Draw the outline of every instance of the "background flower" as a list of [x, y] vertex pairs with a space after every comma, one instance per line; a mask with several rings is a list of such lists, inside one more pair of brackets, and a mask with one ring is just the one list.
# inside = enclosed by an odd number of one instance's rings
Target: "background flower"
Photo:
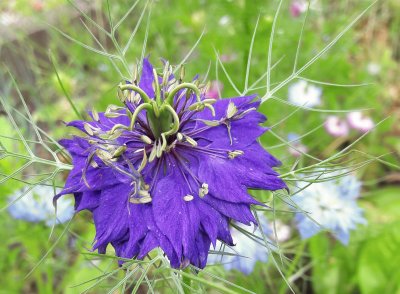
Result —
[[308, 81], [301, 80], [289, 86], [288, 95], [289, 102], [295, 105], [307, 107], [311, 108], [317, 106], [321, 105], [321, 100], [322, 90], [321, 88], [307, 82]]
[[298, 188], [307, 187], [291, 197], [293, 201], [303, 212], [296, 213], [296, 224], [303, 239], [309, 238], [324, 229], [328, 230], [342, 243], [346, 245], [349, 243], [350, 231], [355, 229], [358, 224], [366, 224], [366, 220], [363, 216], [363, 210], [357, 205], [356, 200], [360, 193], [361, 183], [356, 179], [354, 175], [348, 175], [338, 179], [329, 180], [325, 182], [313, 183], [308, 186], [303, 182], [298, 182]]
[[360, 132], [364, 133], [369, 131], [375, 127], [373, 120], [369, 117], [363, 115], [361, 111], [356, 111], [348, 113], [347, 118], [348, 124], [349, 122], [350, 127]]
[[54, 187], [42, 185], [37, 185], [30, 191], [25, 194], [22, 198], [18, 199], [21, 195], [27, 191], [27, 187], [18, 191], [12, 195], [9, 199], [10, 202], [15, 201], [8, 209], [9, 213], [16, 219], [21, 219], [30, 222], [40, 222], [44, 221], [47, 226], [51, 226], [56, 222], [57, 224], [66, 222], [72, 218], [74, 211], [72, 199], [66, 198], [60, 199], [57, 203], [57, 217], [53, 203], [54, 192], [59, 192], [62, 190], [58, 189], [54, 190]]
[[[231, 270], [236, 269], [247, 275], [251, 274], [257, 261], [264, 262], [268, 262], [269, 249], [265, 247], [261, 230], [262, 229], [265, 236], [271, 234], [270, 225], [267, 220], [263, 215], [259, 214], [260, 225], [256, 228], [253, 223], [250, 227], [239, 223], [237, 223], [238, 227], [239, 227], [248, 233], [246, 234], [234, 228], [231, 229], [234, 246], [224, 246], [222, 243], [218, 242], [215, 248], [219, 249], [223, 248], [223, 250], [217, 254], [210, 255], [208, 264], [216, 264], [221, 263], [226, 270]], [[256, 237], [249, 237], [248, 234], [254, 235]], [[231, 255], [225, 255], [225, 253], [229, 253]]]
[[349, 129], [348, 125], [346, 121], [336, 116], [331, 115], [326, 118], [324, 125], [325, 129], [328, 133], [329, 134], [334, 137], [338, 137], [347, 136], [349, 133]]

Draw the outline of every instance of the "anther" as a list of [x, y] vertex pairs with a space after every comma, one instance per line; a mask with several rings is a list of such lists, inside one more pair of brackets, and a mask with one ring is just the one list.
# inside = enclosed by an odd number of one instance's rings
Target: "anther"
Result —
[[94, 134], [93, 128], [90, 124], [86, 123], [84, 123], [84, 130], [91, 136], [95, 135]]
[[183, 197], [183, 201], [184, 200], [188, 202], [193, 200], [195, 198], [191, 195], [187, 195]]
[[221, 122], [217, 120], [199, 120], [208, 126], [217, 126], [221, 124]]
[[122, 103], [126, 103], [125, 102], [127, 98], [124, 94], [122, 90], [121, 89], [122, 84], [120, 84], [120, 85], [117, 89], [117, 95], [119, 99]]
[[227, 118], [229, 119], [233, 117], [238, 111], [237, 107], [236, 106], [233, 102], [229, 102], [227, 110]]
[[155, 141], [153, 145], [152, 149], [150, 153], [149, 160], [149, 162], [152, 162], [156, 157], [157, 146], [157, 142]]
[[112, 153], [112, 158], [116, 158], [120, 156], [126, 151], [127, 147], [125, 144], [117, 148], [113, 154]]
[[183, 136], [182, 133], [177, 133], [176, 137], [179, 142], [181, 142], [183, 140]]
[[199, 197], [203, 198], [204, 196], [208, 194], [209, 190], [208, 188], [208, 184], [207, 183], [203, 183], [201, 187], [199, 189]]
[[192, 138], [184, 134], [183, 135], [186, 141], [194, 147], [198, 146], [197, 145], [197, 142]]
[[185, 74], [185, 70], [184, 66], [181, 66], [180, 71], [180, 75], [179, 82], [181, 83], [183, 81]]
[[94, 107], [92, 109], [92, 115], [94, 120], [98, 122], [100, 120], [98, 112], [96, 111]]
[[152, 144], [152, 140], [147, 136], [145, 135], [141, 135], [140, 137], [141, 141], [147, 144]]
[[137, 83], [138, 72], [138, 68], [137, 65], [135, 65], [133, 71], [133, 77], [132, 81], [134, 85], [135, 84]]
[[228, 157], [231, 159], [237, 158], [236, 157], [244, 154], [245, 153], [241, 150], [233, 150], [235, 151], [229, 151], [228, 153]]

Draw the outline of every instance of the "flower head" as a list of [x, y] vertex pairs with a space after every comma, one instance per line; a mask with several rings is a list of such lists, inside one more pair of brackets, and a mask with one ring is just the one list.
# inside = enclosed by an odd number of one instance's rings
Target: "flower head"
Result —
[[256, 111], [260, 103], [254, 101], [254, 96], [215, 100], [205, 98], [206, 89], [195, 79], [191, 82], [183, 82], [184, 70], [177, 79], [172, 73], [172, 67], [166, 62], [162, 73], [157, 72], [145, 58], [140, 79], [134, 75], [133, 81], [119, 86], [119, 98], [124, 103], [123, 107], [111, 106], [103, 113], [91, 112], [93, 121], [74, 121], [68, 124], [84, 132], [87, 136], [61, 140], [62, 144], [72, 156], [74, 168], [69, 175], [64, 189], [60, 195], [73, 193], [76, 201], [75, 207], [77, 211], [86, 209], [92, 211], [96, 230], [94, 248], [103, 254], [111, 243], [119, 257], [143, 259], [153, 248], [160, 247], [168, 257], [172, 267], [181, 267], [190, 263], [201, 268], [206, 265], [210, 244], [215, 245], [217, 240], [233, 245], [229, 224], [230, 219], [248, 225], [256, 222], [249, 206], [262, 204], [248, 195], [247, 188], [275, 190], [287, 187], [272, 167], [279, 165], [278, 161], [263, 149], [257, 140], [267, 129], [259, 125], [265, 121], [265, 117]]
[[[55, 222], [58, 223], [63, 223], [71, 219], [74, 213], [73, 203], [71, 199], [64, 198], [57, 202], [57, 216], [56, 213], [54, 205], [53, 207], [54, 187], [42, 185], [38, 185], [28, 192], [27, 193], [27, 188], [20, 190], [11, 196], [10, 195], [9, 201], [14, 203], [8, 209], [9, 213], [16, 219], [21, 219], [30, 222], [44, 222], [48, 226], [53, 226]], [[56, 193], [60, 192], [60, 189], [56, 189]], [[26, 193], [23, 197], [19, 196]]]
[[326, 118], [324, 125], [325, 129], [330, 135], [334, 137], [338, 137], [347, 136], [349, 133], [349, 127], [346, 121], [342, 119], [337, 116], [331, 115]]
[[364, 116], [363, 116], [362, 112], [358, 111], [356, 111], [348, 113], [347, 118], [348, 124], [349, 122], [350, 127], [360, 132], [365, 133], [369, 131], [375, 127], [375, 125], [373, 121], [370, 117]]
[[[264, 216], [260, 215], [259, 218], [260, 222], [260, 226], [256, 227], [253, 224], [250, 228], [241, 224], [237, 224], [240, 229], [246, 231], [246, 234], [236, 229], [232, 229], [232, 236], [235, 246], [225, 247], [223, 251], [218, 254], [215, 254], [210, 257], [209, 264], [214, 264], [219, 263], [223, 264], [224, 268], [229, 271], [234, 269], [238, 270], [247, 275], [251, 274], [257, 261], [266, 262], [268, 261], [268, 248], [265, 248], [263, 237], [261, 233], [261, 229], [263, 230], [264, 236], [269, 235], [273, 232], [269, 229], [269, 224]], [[216, 248], [222, 248], [222, 244], [218, 242]], [[254, 236], [248, 236], [248, 234], [252, 234]]]
[[288, 94], [289, 102], [299, 106], [303, 106], [311, 108], [317, 106], [321, 105], [321, 100], [322, 90], [321, 88], [311, 84], [310, 85], [307, 81], [301, 80], [289, 86], [289, 92]]
[[296, 221], [301, 237], [305, 239], [310, 237], [316, 234], [323, 229], [331, 231], [336, 238], [343, 244], [348, 244], [350, 235], [350, 230], [354, 230], [358, 224], [365, 224], [366, 222], [361, 208], [357, 205], [356, 200], [360, 193], [361, 183], [352, 175], [348, 175], [341, 178], [325, 182], [313, 183], [308, 186], [304, 183], [299, 183], [299, 188], [306, 188], [290, 198], [294, 201], [294, 203], [305, 213], [296, 213]]

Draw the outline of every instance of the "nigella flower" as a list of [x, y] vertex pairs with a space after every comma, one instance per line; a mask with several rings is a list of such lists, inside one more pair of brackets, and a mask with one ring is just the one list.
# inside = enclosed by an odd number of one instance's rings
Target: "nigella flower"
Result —
[[346, 121], [342, 119], [337, 116], [331, 115], [326, 118], [324, 125], [325, 129], [330, 135], [334, 137], [338, 137], [347, 136], [349, 133], [349, 127]]
[[272, 241], [273, 240], [278, 243], [282, 243], [288, 241], [292, 235], [292, 231], [290, 226], [286, 224], [279, 220], [274, 220], [274, 222], [273, 223], [269, 223], [268, 226], [270, 230], [269, 237]]
[[375, 127], [375, 125], [373, 121], [370, 117], [364, 116], [363, 116], [362, 112], [358, 111], [354, 111], [347, 114], [347, 120], [350, 126], [351, 127], [356, 130], [360, 132], [365, 133], [369, 131]]
[[152, 249], [159, 247], [164, 251], [174, 268], [183, 267], [190, 263], [201, 268], [205, 266], [210, 246], [218, 240], [233, 246], [229, 225], [231, 220], [248, 225], [256, 221], [250, 209], [250, 205], [262, 205], [248, 194], [247, 188], [277, 190], [287, 187], [272, 167], [279, 165], [278, 161], [262, 148], [257, 140], [267, 129], [259, 125], [265, 121], [265, 117], [256, 110], [260, 102], [255, 101], [255, 96], [238, 97], [229, 99], [207, 99], [203, 96], [207, 90], [195, 79], [191, 82], [183, 82], [183, 70], [177, 79], [172, 73], [172, 67], [166, 62], [162, 73], [158, 73], [145, 58], [140, 81], [134, 76], [133, 81], [119, 86], [118, 96], [124, 104], [124, 107], [111, 106], [103, 113], [91, 112], [93, 121], [74, 121], [68, 124], [84, 132], [87, 136], [61, 140], [62, 144], [72, 156], [74, 168], [69, 175], [61, 195], [72, 193], [75, 197], [77, 211], [86, 209], [92, 211], [96, 230], [94, 249], [103, 254], [110, 243], [119, 257], [143, 259]]
[[289, 86], [289, 90], [288, 94], [289, 102], [295, 105], [307, 107], [311, 108], [317, 106], [321, 104], [321, 100], [322, 90], [321, 88], [307, 82], [308, 81], [300, 80], [299, 81]]
[[329, 230], [342, 243], [346, 245], [349, 243], [350, 231], [355, 229], [358, 224], [366, 224], [366, 220], [363, 216], [363, 210], [357, 205], [356, 200], [360, 193], [361, 184], [354, 175], [348, 175], [343, 177], [325, 182], [312, 183], [309, 187], [304, 183], [298, 183], [299, 188], [307, 187], [291, 197], [293, 201], [303, 212], [296, 213], [296, 223], [302, 238], [305, 239], [310, 237], [325, 229]]
[[[57, 212], [53, 204], [54, 192], [59, 193], [60, 189], [54, 190], [53, 186], [38, 185], [28, 192], [26, 188], [18, 191], [9, 197], [9, 202], [15, 202], [7, 209], [13, 218], [35, 223], [38, 222], [44, 222], [48, 226], [52, 226], [56, 223], [63, 223], [71, 219], [74, 213], [74, 207], [71, 199], [64, 198], [57, 202]], [[19, 196], [26, 193], [23, 197]]]
[[[272, 231], [269, 228], [269, 223], [263, 215], [259, 215], [260, 225], [259, 227], [251, 226], [250, 228], [241, 224], [237, 224], [240, 229], [246, 231], [246, 234], [236, 229], [232, 229], [233, 242], [235, 245], [230, 248], [218, 242], [216, 248], [222, 250], [217, 253], [210, 256], [209, 264], [216, 264], [221, 263], [225, 269], [229, 271], [235, 269], [247, 275], [252, 273], [257, 262], [268, 262], [268, 252], [269, 248], [266, 247], [261, 231], [262, 228], [264, 236], [270, 235]], [[271, 243], [271, 248], [273, 247]]]

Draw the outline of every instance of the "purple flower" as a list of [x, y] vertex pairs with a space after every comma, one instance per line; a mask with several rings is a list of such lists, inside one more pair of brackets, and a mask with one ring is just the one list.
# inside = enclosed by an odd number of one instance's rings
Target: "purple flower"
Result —
[[333, 116], [328, 116], [324, 124], [324, 126], [326, 130], [330, 135], [334, 137], [338, 137], [347, 136], [349, 132], [349, 128], [347, 122], [343, 120], [336, 116], [332, 115]]
[[287, 187], [272, 168], [280, 162], [264, 150], [257, 140], [267, 129], [259, 125], [265, 121], [265, 116], [255, 111], [260, 103], [252, 96], [217, 100], [205, 98], [205, 87], [199, 84], [197, 78], [188, 83], [183, 82], [183, 70], [179, 78], [174, 77], [171, 66], [166, 62], [162, 73], [158, 73], [145, 58], [139, 83], [133, 77], [133, 81], [119, 86], [118, 95], [125, 107], [109, 106], [104, 113], [90, 112], [93, 121], [74, 121], [67, 124], [84, 132], [87, 136], [61, 140], [61, 144], [68, 150], [72, 157], [74, 167], [68, 177], [63, 191], [58, 196], [74, 193], [76, 211], [89, 210], [93, 213], [96, 234], [93, 249], [103, 254], [110, 243], [119, 257], [143, 259], [152, 249], [160, 247], [169, 259], [172, 267], [183, 267], [190, 263], [202, 268], [206, 265], [209, 247], [219, 240], [229, 245], [233, 245], [228, 223], [232, 220], [248, 225], [256, 221], [250, 209], [250, 205], [263, 205], [248, 194], [247, 188], [273, 190]]

